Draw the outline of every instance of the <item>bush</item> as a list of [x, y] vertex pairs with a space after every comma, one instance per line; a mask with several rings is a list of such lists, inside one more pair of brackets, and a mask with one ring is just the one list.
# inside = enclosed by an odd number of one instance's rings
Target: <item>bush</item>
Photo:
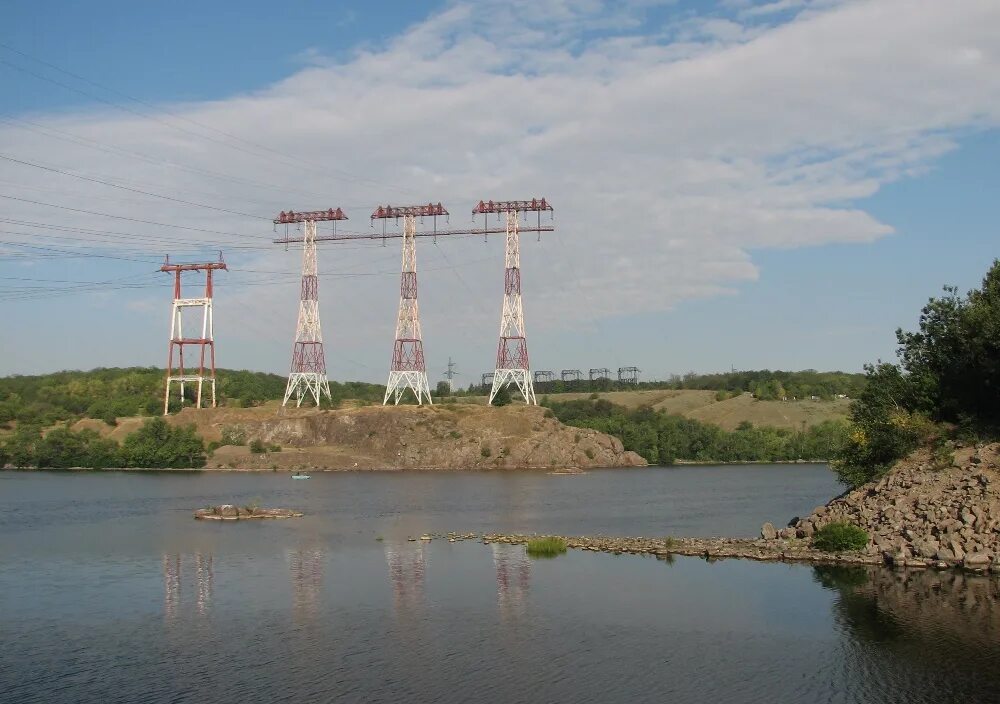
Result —
[[865, 548], [869, 540], [869, 534], [859, 527], [851, 524], [838, 522], [829, 524], [818, 529], [813, 536], [812, 541], [813, 547], [821, 551], [830, 552], [857, 551]]
[[595, 459], [595, 454], [593, 450], [591, 448], [587, 448], [585, 451], [585, 455], [591, 460]]
[[260, 439], [255, 439], [250, 442], [249, 447], [251, 453], [256, 454], [262, 454], [266, 453], [268, 448]]
[[498, 390], [492, 401], [492, 405], [497, 406], [502, 406], [509, 405], [512, 401], [511, 395], [509, 390], [506, 386]]
[[554, 557], [567, 552], [566, 541], [559, 537], [541, 537], [530, 539], [526, 545], [526, 553], [531, 556], [540, 557]]
[[227, 426], [222, 428], [220, 445], [225, 445], [240, 446], [246, 444], [246, 434], [244, 430], [237, 426]]
[[487, 446], [482, 446], [481, 449], [481, 457], [485, 458], [489, 458], [492, 454], [492, 453], [491, 449]]
[[199, 468], [204, 466], [206, 460], [204, 443], [196, 433], [193, 425], [185, 427], [172, 427], [161, 418], [149, 419], [140, 429], [126, 436], [121, 448], [122, 466], [141, 468]]

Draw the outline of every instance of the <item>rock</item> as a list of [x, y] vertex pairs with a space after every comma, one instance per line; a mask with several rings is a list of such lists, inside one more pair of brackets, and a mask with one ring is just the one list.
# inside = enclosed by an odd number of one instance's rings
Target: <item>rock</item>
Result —
[[226, 504], [215, 507], [215, 513], [223, 517], [237, 517], [239, 514], [239, 510], [236, 506], [229, 504]]
[[802, 538], [806, 538], [810, 537], [814, 534], [815, 530], [814, 524], [809, 519], [801, 522], [799, 527], [797, 530], [797, 537]]
[[775, 529], [772, 523], [767, 522], [762, 525], [761, 531], [761, 537], [766, 540], [774, 540], [777, 536]]
[[952, 562], [956, 561], [956, 557], [954, 552], [950, 548], [941, 546], [937, 549], [935, 556], [940, 561]]
[[985, 553], [980, 552], [976, 553], [967, 553], [962, 561], [962, 566], [968, 569], [987, 569], [990, 565], [990, 556]]
[[786, 527], [778, 531], [778, 536], [783, 539], [792, 539], [797, 537], [797, 530], [793, 527]]

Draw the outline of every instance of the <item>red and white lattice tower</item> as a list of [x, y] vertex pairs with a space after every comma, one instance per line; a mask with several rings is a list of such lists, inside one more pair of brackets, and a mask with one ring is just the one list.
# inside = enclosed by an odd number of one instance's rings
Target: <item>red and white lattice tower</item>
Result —
[[417, 234], [416, 217], [430, 217], [447, 216], [449, 212], [439, 203], [419, 206], [380, 206], [372, 213], [371, 220], [403, 219], [401, 280], [400, 299], [392, 358], [383, 405], [387, 405], [391, 398], [397, 405], [407, 389], [412, 390], [418, 404], [432, 403], [426, 369], [418, 307], [415, 243]]
[[500, 389], [515, 383], [527, 404], [537, 405], [530, 369], [526, 338], [521, 289], [521, 280], [518, 213], [536, 212], [553, 211], [552, 206], [543, 198], [526, 201], [480, 201], [473, 210], [473, 215], [484, 214], [487, 218], [492, 213], [505, 216], [506, 222], [505, 266], [505, 284], [496, 365], [489, 400], [490, 405]]
[[294, 212], [281, 212], [273, 223], [282, 224], [303, 223], [303, 236], [299, 239], [286, 237], [275, 242], [289, 243], [301, 241], [303, 245], [301, 290], [295, 338], [293, 346], [291, 367], [282, 406], [286, 405], [294, 395], [298, 407], [306, 396], [311, 396], [318, 407], [322, 396], [331, 397], [327, 375], [319, 309], [317, 252], [317, 242], [331, 238], [317, 236], [317, 221], [335, 221], [348, 219], [341, 208], [324, 211]]
[[[216, 407], [216, 391], [213, 304], [213, 271], [227, 269], [220, 252], [219, 262], [183, 264], [171, 264], [168, 256], [160, 271], [174, 273], [174, 288], [164, 402], [164, 415], [168, 415], [171, 387], [178, 383], [180, 403], [184, 402], [185, 384], [197, 383], [195, 407], [202, 408], [203, 388], [206, 380], [210, 386], [212, 407]], [[197, 298], [183, 298], [181, 285], [183, 272], [205, 272], [204, 296]], [[188, 308], [201, 308], [201, 337], [184, 337], [182, 312]], [[187, 372], [185, 368], [184, 347], [193, 345], [199, 346], [199, 365], [197, 374]], [[210, 358], [210, 373], [206, 375], [206, 348]]]

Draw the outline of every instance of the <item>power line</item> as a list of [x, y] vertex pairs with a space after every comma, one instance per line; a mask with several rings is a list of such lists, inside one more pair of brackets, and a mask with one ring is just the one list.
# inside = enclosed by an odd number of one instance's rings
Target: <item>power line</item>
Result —
[[32, 167], [54, 173], [123, 190], [191, 206], [204, 208], [229, 214], [271, 221], [272, 218], [235, 211], [220, 207], [186, 200], [149, 191], [134, 188], [99, 179], [78, 174], [33, 162], [17, 159], [0, 153], [0, 159], [19, 164]]

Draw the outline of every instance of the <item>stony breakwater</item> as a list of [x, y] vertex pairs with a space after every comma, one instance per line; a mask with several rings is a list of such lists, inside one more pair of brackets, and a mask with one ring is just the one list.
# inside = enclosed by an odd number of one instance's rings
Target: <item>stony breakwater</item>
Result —
[[899, 463], [882, 478], [845, 494], [814, 510], [807, 518], [792, 518], [787, 527], [777, 530], [770, 524], [763, 525], [762, 536], [777, 547], [793, 540], [809, 540], [817, 529], [835, 522], [851, 523], [867, 531], [871, 539], [862, 553], [867, 557], [899, 566], [916, 567], [961, 567], [977, 571], [1000, 571], [1000, 443], [968, 447], [958, 446], [933, 456], [928, 450], [920, 450]]

